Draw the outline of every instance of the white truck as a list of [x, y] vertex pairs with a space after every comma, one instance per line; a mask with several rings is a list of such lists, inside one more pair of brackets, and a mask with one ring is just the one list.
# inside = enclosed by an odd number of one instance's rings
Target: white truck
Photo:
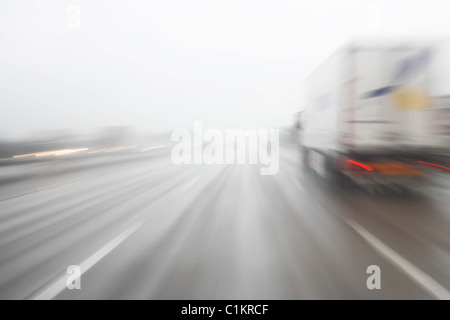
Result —
[[[450, 59], [440, 51], [440, 42], [434, 41], [423, 43], [416, 41], [365, 41], [358, 40], [351, 43], [338, 50], [306, 80], [306, 109], [299, 113], [298, 127], [299, 139], [303, 153], [303, 166], [332, 181], [342, 185], [352, 182], [370, 189], [386, 188], [399, 189], [419, 187], [427, 178], [427, 170], [449, 170], [446, 166], [436, 162], [436, 154], [442, 153], [448, 140], [437, 136], [435, 126], [436, 108], [440, 108], [440, 114], [448, 114], [448, 106], [439, 106], [434, 102], [444, 97], [442, 79], [450, 74], [442, 70], [445, 65], [442, 59]], [[445, 123], [450, 124], [449, 119], [440, 119]]]

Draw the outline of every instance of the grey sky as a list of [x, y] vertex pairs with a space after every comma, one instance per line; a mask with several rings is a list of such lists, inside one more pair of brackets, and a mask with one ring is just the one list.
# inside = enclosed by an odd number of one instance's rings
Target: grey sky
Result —
[[448, 1], [391, 1], [325, 0], [303, 1], [264, 0], [142, 1], [35, 1], [1, 0], [0, 5], [0, 131], [3, 135], [16, 136], [27, 132], [58, 129], [76, 129], [107, 125], [133, 125], [153, 131], [166, 130], [176, 127], [191, 128], [194, 120], [202, 120], [209, 127], [263, 127], [289, 124], [293, 113], [302, 106], [302, 82], [332, 51], [355, 36], [367, 34], [441, 34], [450, 28]]

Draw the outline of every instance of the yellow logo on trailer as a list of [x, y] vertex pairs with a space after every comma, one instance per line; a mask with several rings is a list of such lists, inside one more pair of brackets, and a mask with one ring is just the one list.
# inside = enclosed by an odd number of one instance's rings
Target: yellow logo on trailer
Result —
[[398, 111], [418, 110], [429, 109], [432, 104], [431, 98], [425, 89], [421, 87], [417, 86], [404, 86], [406, 87], [401, 87], [390, 92], [390, 97], [394, 102], [396, 107]]

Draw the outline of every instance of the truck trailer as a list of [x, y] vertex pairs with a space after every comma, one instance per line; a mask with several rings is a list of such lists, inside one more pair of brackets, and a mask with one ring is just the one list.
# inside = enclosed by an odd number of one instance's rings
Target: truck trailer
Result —
[[437, 137], [433, 117], [436, 113], [438, 95], [442, 96], [442, 84], [444, 63], [440, 60], [444, 57], [439, 50], [441, 42], [435, 41], [422, 42], [416, 41], [370, 41], [356, 40], [339, 49], [308, 77], [306, 84], [306, 107], [299, 114], [297, 126], [302, 153], [302, 160], [305, 168], [340, 186], [358, 185], [373, 191], [380, 189], [400, 190], [422, 188], [428, 182], [429, 170], [448, 170], [447, 166], [436, 163], [437, 155], [442, 153], [448, 140]]

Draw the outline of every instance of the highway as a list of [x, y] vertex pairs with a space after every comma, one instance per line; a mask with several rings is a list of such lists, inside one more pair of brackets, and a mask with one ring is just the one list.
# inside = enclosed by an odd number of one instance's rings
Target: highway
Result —
[[[424, 195], [371, 195], [359, 189], [336, 190], [317, 177], [303, 170], [297, 145], [287, 142], [280, 145], [280, 168], [277, 175], [261, 176], [257, 165], [176, 165], [171, 162], [170, 148], [161, 147], [114, 162], [33, 175], [25, 179], [10, 180], [0, 185], [0, 299], [450, 299], [450, 193], [447, 185], [448, 177], [438, 177], [443, 185], [426, 191]], [[81, 267], [80, 289], [66, 289], [67, 268], [70, 264]], [[369, 290], [366, 283], [368, 277], [367, 268], [372, 265], [380, 266], [381, 289]]]

